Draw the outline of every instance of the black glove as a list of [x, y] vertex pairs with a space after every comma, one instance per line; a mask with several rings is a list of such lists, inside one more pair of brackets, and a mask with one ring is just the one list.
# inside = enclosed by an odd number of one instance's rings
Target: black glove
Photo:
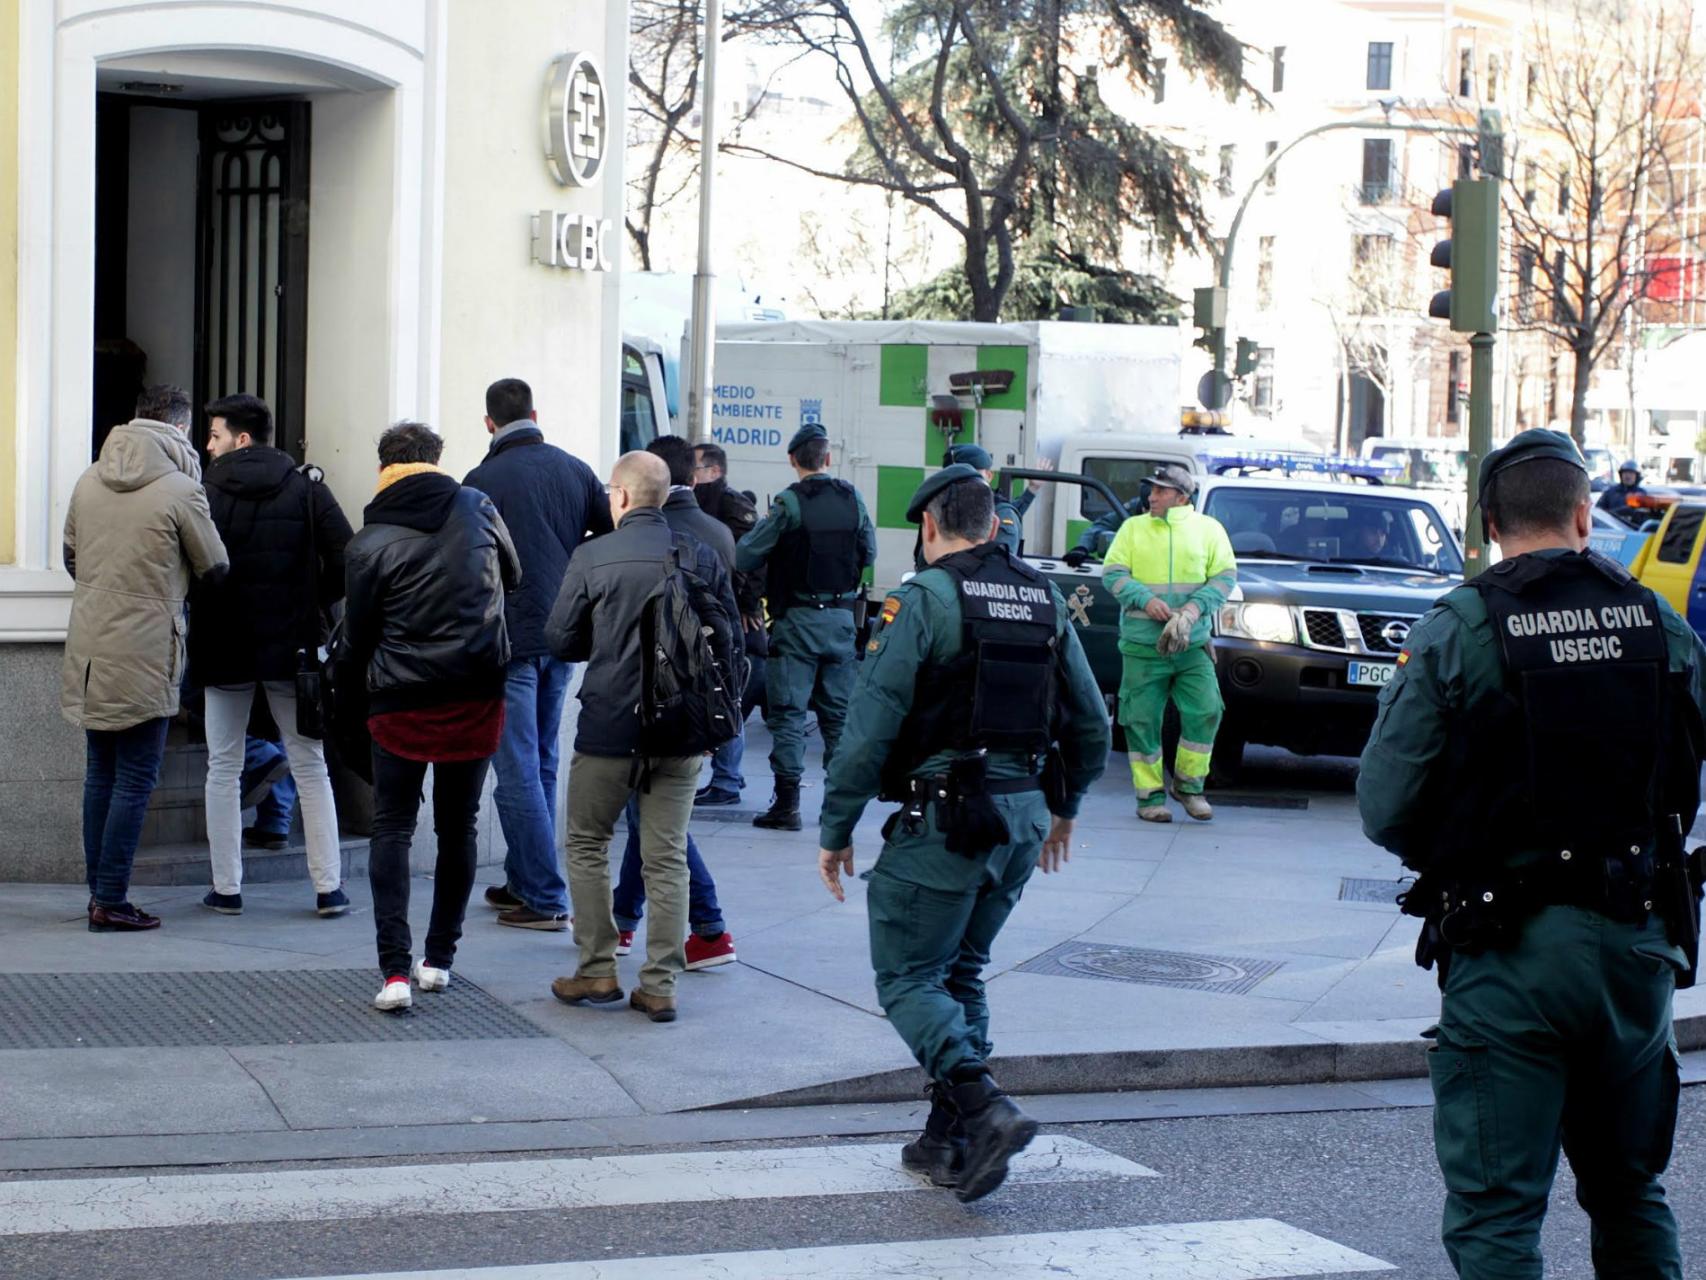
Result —
[[1076, 568], [1082, 566], [1090, 557], [1090, 551], [1082, 547], [1074, 547], [1062, 557], [1064, 563], [1071, 567]]

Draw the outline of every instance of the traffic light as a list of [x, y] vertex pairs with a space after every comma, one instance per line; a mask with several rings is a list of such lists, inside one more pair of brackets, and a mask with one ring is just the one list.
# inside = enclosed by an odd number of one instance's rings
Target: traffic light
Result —
[[1216, 349], [1219, 331], [1225, 328], [1227, 307], [1227, 290], [1219, 286], [1198, 287], [1194, 294], [1194, 325], [1204, 332], [1195, 344], [1211, 351]]
[[1452, 187], [1438, 192], [1431, 207], [1432, 214], [1451, 220], [1451, 237], [1436, 244], [1429, 259], [1432, 265], [1451, 271], [1450, 287], [1435, 294], [1430, 302], [1428, 315], [1449, 320], [1452, 331], [1470, 333], [1496, 331], [1499, 210], [1499, 182], [1492, 179], [1458, 179]]
[[1258, 347], [1255, 338], [1239, 338], [1237, 342], [1233, 373], [1235, 377], [1241, 378], [1256, 371], [1258, 363]]

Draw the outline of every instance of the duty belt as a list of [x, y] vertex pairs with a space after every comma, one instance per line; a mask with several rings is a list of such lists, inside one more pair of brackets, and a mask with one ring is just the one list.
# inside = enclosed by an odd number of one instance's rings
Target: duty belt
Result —
[[789, 605], [789, 609], [808, 607], [820, 610], [839, 609], [851, 611], [854, 607], [857, 595], [848, 595], [827, 600], [817, 600], [806, 597], [798, 597]]

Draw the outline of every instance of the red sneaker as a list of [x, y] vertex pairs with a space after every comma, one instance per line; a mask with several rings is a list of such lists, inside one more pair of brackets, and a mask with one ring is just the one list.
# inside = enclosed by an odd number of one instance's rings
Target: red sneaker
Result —
[[686, 970], [700, 970], [734, 962], [737, 958], [733, 939], [729, 933], [725, 932], [714, 938], [705, 938], [695, 934], [690, 936], [685, 942]]
[[632, 930], [620, 930], [614, 955], [619, 956], [626, 956], [631, 953], [636, 932]]

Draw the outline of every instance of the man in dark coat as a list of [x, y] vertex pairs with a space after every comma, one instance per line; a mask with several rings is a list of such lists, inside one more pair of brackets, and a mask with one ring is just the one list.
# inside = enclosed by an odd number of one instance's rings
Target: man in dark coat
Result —
[[[695, 445], [694, 496], [699, 508], [725, 526], [735, 544], [756, 526], [758, 519], [755, 502], [745, 494], [728, 486], [726, 453], [720, 446], [712, 444]], [[765, 573], [762, 569], [752, 572], [733, 572], [733, 587], [742, 618], [743, 639], [750, 667], [742, 710], [749, 712], [760, 698], [768, 638], [764, 620]], [[744, 756], [744, 732], [713, 753], [711, 779], [696, 795], [695, 805], [717, 806], [738, 804], [745, 785], [740, 765]]]
[[294, 457], [272, 446], [273, 418], [267, 404], [252, 395], [231, 395], [208, 404], [210, 464], [203, 477], [212, 517], [230, 556], [231, 572], [217, 584], [198, 584], [191, 593], [190, 673], [204, 690], [208, 764], [205, 799], [213, 884], [202, 904], [224, 915], [242, 914], [240, 780], [245, 764], [246, 733], [259, 683], [281, 738], [301, 802], [308, 865], [320, 916], [342, 915], [350, 906], [341, 886], [341, 855], [335, 805], [322, 742], [298, 732], [294, 678], [304, 653], [315, 654], [327, 636], [325, 611], [344, 596], [344, 553], [353, 531], [317, 469], [297, 467]]
[[487, 889], [486, 902], [499, 909], [499, 924], [553, 932], [567, 929], [567, 889], [558, 858], [554, 824], [561, 714], [574, 667], [550, 655], [543, 630], [573, 551], [585, 538], [610, 531], [611, 523], [602, 484], [586, 463], [544, 440], [527, 383], [506, 377], [487, 388], [485, 425], [493, 440], [487, 456], [463, 481], [488, 495], [504, 519], [521, 560], [524, 581], [505, 606], [512, 651], [506, 681], [506, 727], [494, 763], [497, 782], [493, 797], [506, 843], [506, 884]]

